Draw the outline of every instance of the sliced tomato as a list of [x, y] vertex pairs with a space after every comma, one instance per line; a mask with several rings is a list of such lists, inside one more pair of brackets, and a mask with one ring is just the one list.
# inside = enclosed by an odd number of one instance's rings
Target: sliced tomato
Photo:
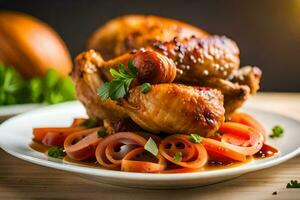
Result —
[[147, 141], [143, 137], [131, 132], [120, 132], [115, 134], [106, 137], [102, 140], [99, 143], [96, 149], [95, 155], [97, 160], [102, 166], [110, 169], [115, 168], [121, 165], [121, 161], [129, 151], [130, 151], [134, 148], [140, 147], [145, 145]]
[[253, 128], [239, 123], [233, 122], [227, 122], [223, 124], [222, 124], [218, 132], [222, 134], [222, 138], [221, 141], [226, 147], [231, 149], [244, 155], [253, 155], [258, 152], [261, 148], [263, 144], [264, 139], [262, 134], [260, 132]]
[[95, 151], [96, 147], [102, 138], [99, 138], [97, 133], [101, 128], [100, 127], [96, 128], [88, 129], [77, 132], [71, 134], [65, 139], [64, 144], [64, 148], [66, 152], [67, 155], [71, 158], [75, 160], [85, 160], [90, 159], [95, 157]]
[[262, 133], [264, 137], [264, 142], [267, 138], [267, 132], [266, 130], [260, 122], [250, 115], [245, 113], [234, 113], [230, 114], [228, 119], [229, 119], [230, 122], [235, 122], [243, 124], [251, 127], [257, 130]]
[[72, 123], [71, 127], [77, 127], [81, 125], [81, 124], [87, 120], [86, 118], [74, 118]]
[[[156, 157], [151, 154], [144, 149], [143, 147], [139, 147], [134, 149], [126, 154], [126, 155], [122, 160], [121, 165], [121, 169], [122, 171], [131, 172], [135, 172], [154, 173], [159, 172], [165, 169], [167, 165], [167, 163], [164, 157], [162, 157], [159, 153]], [[154, 159], [157, 159], [158, 161], [157, 163], [153, 162]]]
[[[204, 148], [202, 144], [195, 144], [190, 141], [188, 136], [187, 135], [183, 135], [177, 134], [178, 135], [173, 135], [169, 136], [163, 140], [162, 141], [159, 146], [159, 151], [162, 155], [165, 158], [169, 161], [173, 163], [182, 167], [191, 168], [199, 168], [205, 165], [207, 161], [208, 158], [206, 149]], [[181, 160], [179, 161], [175, 159], [174, 160], [174, 156], [179, 152], [180, 152], [182, 156]]]

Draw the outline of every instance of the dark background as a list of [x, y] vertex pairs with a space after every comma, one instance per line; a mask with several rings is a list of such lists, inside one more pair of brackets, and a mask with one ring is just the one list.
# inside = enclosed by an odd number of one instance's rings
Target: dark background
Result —
[[35, 0], [0, 0], [0, 10], [14, 10], [26, 12], [43, 20], [49, 24], [62, 36], [73, 56], [83, 50], [88, 36], [99, 26], [108, 20], [119, 15], [130, 14], [153, 14], [182, 20], [198, 26], [211, 33], [218, 34], [224, 34], [235, 40], [239, 45], [241, 52], [241, 60], [242, 64], [250, 64], [259, 66], [263, 71], [262, 91], [289, 91], [300, 92], [300, 0], [249, 0], [245, 1], [235, 0], [227, 0], [219, 1], [215, 0], [199, 1], [194, 0], [186, 1], [167, 0], [163, 1], [153, 0], [104, 0], [106, 1], [60, 0], [43, 1]]

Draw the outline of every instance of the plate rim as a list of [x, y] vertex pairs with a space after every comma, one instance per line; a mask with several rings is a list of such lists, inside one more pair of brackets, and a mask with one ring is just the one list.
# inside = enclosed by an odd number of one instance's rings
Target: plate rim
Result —
[[[277, 165], [286, 161], [300, 154], [300, 146], [286, 155], [275, 158], [266, 158], [267, 162], [259, 163], [252, 165], [244, 165], [237, 167], [225, 169], [207, 171], [203, 172], [180, 173], [170, 174], [161, 174], [128, 172], [116, 171], [112, 170], [74, 165], [67, 163], [60, 163], [48, 160], [45, 160], [31, 156], [26, 155], [16, 152], [5, 147], [1, 146], [2, 149], [9, 154], [17, 158], [42, 166], [70, 172], [106, 178], [120, 179], [125, 180], [136, 180], [159, 181], [186, 180], [190, 180], [221, 177], [228, 176], [240, 175], [251, 172], [271, 167]], [[0, 132], [4, 125], [11, 121], [31, 115], [42, 110], [46, 110], [50, 109], [54, 107], [62, 107], [67, 105], [70, 106], [74, 106], [78, 105], [79, 101], [72, 101], [40, 108], [27, 112], [21, 114], [11, 118], [7, 120], [0, 125]], [[265, 112], [285, 118], [286, 118], [300, 124], [300, 121], [291, 117], [274, 112], [257, 108], [246, 106], [245, 109], [251, 109], [252, 111]], [[29, 149], [33, 152], [35, 150]]]

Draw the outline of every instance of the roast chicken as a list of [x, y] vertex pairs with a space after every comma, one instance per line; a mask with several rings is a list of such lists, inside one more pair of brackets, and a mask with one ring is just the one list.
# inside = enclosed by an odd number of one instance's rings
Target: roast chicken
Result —
[[[72, 75], [73, 80], [76, 86], [77, 96], [86, 108], [89, 116], [94, 119], [103, 120], [108, 124], [112, 121], [117, 122], [126, 119], [131, 119], [141, 128], [155, 133], [162, 132], [173, 133], [192, 132], [204, 135], [218, 129], [227, 114], [232, 113], [245, 102], [250, 93], [254, 94], [259, 88], [261, 73], [260, 68], [248, 66], [240, 68], [239, 50], [235, 42], [224, 36], [217, 36], [211, 35], [196, 27], [178, 21], [152, 16], [134, 16], [120, 17], [112, 20], [96, 31], [88, 41], [88, 49], [95, 49], [84, 52], [76, 57]], [[122, 99], [115, 101], [110, 99], [104, 100], [97, 95], [98, 89], [106, 82], [114, 80], [110, 73], [111, 68], [117, 69], [118, 64], [123, 64], [127, 70], [127, 61], [131, 61], [138, 71], [138, 76], [131, 84], [129, 94]], [[147, 94], [142, 93], [139, 85], [146, 82], [151, 83], [151, 89]]]
[[111, 20], [101, 27], [92, 35], [87, 44], [87, 48], [97, 50], [106, 59], [115, 58], [135, 49], [144, 48], [151, 48], [166, 55], [174, 61], [178, 71], [175, 82], [212, 87], [221, 90], [224, 96], [224, 105], [227, 114], [232, 113], [246, 101], [251, 93], [254, 95], [259, 88], [259, 84], [261, 77], [261, 72], [259, 68], [255, 67], [240, 68], [239, 49], [235, 42], [223, 36], [212, 36], [203, 30], [188, 24], [174, 20], [160, 17], [152, 16], [128, 15]]
[[[111, 132], [115, 132], [118, 130], [111, 130], [111, 126], [129, 121], [124, 119], [130, 118], [143, 129], [155, 133], [163, 132], [172, 133], [197, 133], [203, 135], [216, 131], [220, 125], [224, 120], [223, 96], [221, 92], [215, 89], [196, 86], [188, 86], [180, 84], [170, 83], [175, 79], [176, 73], [176, 68], [172, 60], [161, 54], [155, 53], [151, 50], [142, 50], [127, 55], [114, 61], [105, 62], [99, 54], [92, 49], [77, 56], [72, 74], [72, 77], [76, 85], [77, 97], [85, 106], [88, 114], [91, 118], [99, 120], [104, 120], [104, 125], [110, 125], [110, 127], [105, 127]], [[126, 67], [126, 63], [129, 56], [137, 70], [139, 75], [136, 82], [132, 83], [128, 97], [118, 101], [114, 101], [110, 99], [104, 100], [96, 94], [98, 90], [105, 82], [113, 79], [108, 73], [109, 66], [116, 67], [111, 63], [123, 63]], [[151, 73], [151, 90], [145, 94], [141, 92], [139, 83], [145, 81]], [[147, 73], [143, 73], [144, 69]]]

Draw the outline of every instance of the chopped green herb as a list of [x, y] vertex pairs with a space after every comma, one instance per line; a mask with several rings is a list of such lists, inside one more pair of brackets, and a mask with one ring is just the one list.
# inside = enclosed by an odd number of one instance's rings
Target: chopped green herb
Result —
[[102, 138], [106, 136], [107, 134], [106, 130], [104, 129], [102, 129], [98, 131], [97, 134], [98, 138]]
[[300, 188], [300, 181], [299, 184], [297, 180], [291, 180], [291, 182], [289, 182], [286, 186], [286, 188]]
[[55, 158], [59, 158], [64, 156], [65, 155], [64, 150], [62, 147], [53, 147], [49, 148], [48, 152], [48, 156]]
[[105, 82], [99, 90], [98, 95], [103, 99], [101, 100], [106, 100], [110, 97], [109, 96], [110, 82], [106, 82], [106, 84]]
[[222, 135], [220, 134], [221, 133], [216, 132], [212, 133], [212, 136], [216, 137], [220, 137]]
[[158, 154], [158, 148], [154, 140], [150, 137], [147, 142], [144, 146], [145, 151], [146, 150], [155, 156], [159, 155]]
[[129, 73], [132, 75], [130, 76], [137, 77], [138, 73], [135, 66], [133, 64], [131, 60], [127, 62], [129, 63], [127, 64], [128, 66]]
[[296, 180], [291, 180], [286, 186], [286, 188], [300, 188], [300, 182], [299, 182]]
[[197, 134], [190, 134], [190, 140], [194, 143], [200, 143], [203, 138], [199, 135]]
[[179, 162], [182, 160], [182, 152], [176, 152], [173, 158], [174, 161]]
[[98, 92], [98, 95], [103, 99], [101, 100], [106, 100], [109, 98], [113, 100], [116, 100], [122, 98], [127, 95], [128, 91], [129, 91], [129, 87], [132, 81], [136, 78], [137, 78], [137, 71], [131, 61], [129, 61], [127, 67], [128, 65], [128, 72], [126, 72], [123, 65], [121, 64], [118, 65], [118, 71], [114, 69], [110, 69], [110, 73], [114, 78], [115, 79], [102, 85]]
[[273, 127], [272, 130], [272, 134], [268, 136], [271, 138], [278, 138], [283, 136], [284, 130], [282, 126], [278, 125], [277, 125]]
[[79, 125], [82, 126], [89, 128], [93, 128], [97, 126], [97, 122], [95, 120], [91, 119], [88, 119], [86, 120]]
[[151, 88], [151, 87], [150, 83], [143, 83], [141, 86], [141, 92], [143, 93], [147, 93]]

